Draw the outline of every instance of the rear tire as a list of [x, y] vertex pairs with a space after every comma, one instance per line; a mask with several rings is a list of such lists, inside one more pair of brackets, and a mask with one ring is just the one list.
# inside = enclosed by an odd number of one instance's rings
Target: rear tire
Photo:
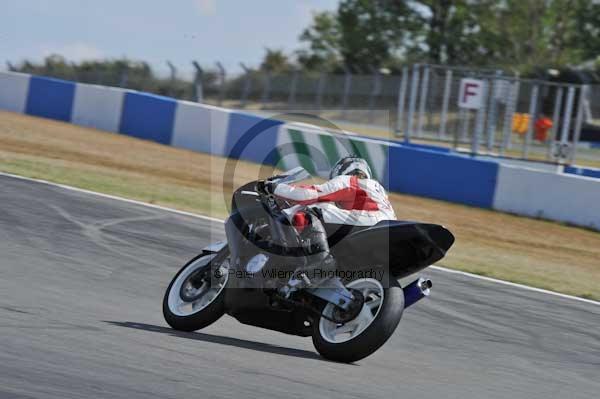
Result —
[[[364, 281], [363, 286], [375, 286], [374, 282], [378, 283], [383, 292], [383, 297], [377, 311], [371, 310], [374, 317], [365, 329], [353, 336], [351, 331], [348, 339], [341, 338], [337, 340], [335, 331], [344, 331], [335, 329], [335, 324], [322, 317], [313, 326], [313, 343], [317, 351], [325, 358], [335, 361], [347, 363], [355, 362], [372, 354], [384, 344], [392, 335], [401, 319], [404, 308], [404, 296], [403, 291], [396, 279], [390, 276], [389, 281], [389, 288], [384, 288], [376, 279], [367, 279], [355, 280], [345, 285], [349, 288], [360, 286], [359, 282]], [[346, 324], [350, 329], [352, 322], [359, 319], [361, 315]], [[329, 303], [323, 312], [327, 312], [327, 307], [335, 306]], [[339, 324], [337, 328], [344, 328]], [[363, 309], [368, 306], [366, 302]]]
[[[163, 314], [166, 322], [175, 330], [191, 332], [207, 327], [224, 315], [225, 311], [224, 297], [225, 293], [225, 287], [228, 281], [228, 272], [223, 273], [224, 282], [214, 276], [224, 263], [228, 261], [227, 254], [202, 253], [191, 260], [175, 275], [165, 293], [163, 300]], [[203, 298], [203, 294], [199, 294], [198, 299], [192, 302], [184, 300], [181, 295], [183, 285], [188, 281], [189, 277], [196, 273], [207, 273], [209, 281], [214, 284], [222, 282], [222, 286], [207, 286], [205, 294], [212, 296]], [[197, 303], [198, 309], [194, 309]]]

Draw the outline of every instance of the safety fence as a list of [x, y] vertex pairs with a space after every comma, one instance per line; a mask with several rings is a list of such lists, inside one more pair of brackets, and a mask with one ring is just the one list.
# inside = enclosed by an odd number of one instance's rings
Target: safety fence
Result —
[[473, 154], [483, 153], [504, 155], [523, 159], [544, 160], [552, 162], [572, 163], [576, 156], [579, 142], [583, 139], [590, 141], [600, 140], [600, 126], [591, 125], [591, 93], [597, 89], [590, 86], [519, 78], [503, 75], [501, 71], [490, 72], [431, 65], [416, 65], [405, 71], [406, 78], [410, 75], [404, 88], [400, 90], [400, 115], [396, 129], [406, 137], [436, 139], [453, 142], [454, 146], [464, 145]]
[[171, 73], [170, 78], [160, 80], [160, 85], [148, 85], [138, 76], [128, 77], [128, 69], [125, 64], [119, 75], [105, 76], [107, 71], [81, 71], [73, 78], [81, 82], [147, 90], [177, 98], [235, 109], [260, 110], [296, 109], [318, 115], [337, 124], [367, 132], [371, 135], [394, 137], [406, 140], [428, 141], [464, 152], [571, 165], [577, 159], [600, 164], [600, 85], [567, 84], [544, 80], [524, 79], [500, 71], [424, 64], [408, 65], [394, 72], [375, 68], [363, 73], [314, 71], [294, 69], [275, 71], [249, 68], [242, 64], [243, 73], [230, 73], [218, 61], [215, 68], [204, 69], [194, 61], [195, 75], [193, 81], [181, 79], [174, 64], [168, 63]]
[[302, 166], [315, 175], [324, 176], [339, 157], [350, 154], [357, 154], [367, 159], [376, 177], [391, 191], [416, 195], [554, 220], [600, 229], [600, 180], [589, 177], [541, 171], [505, 165], [494, 161], [480, 160], [441, 148], [400, 143], [348, 134], [333, 133], [318, 127], [261, 117], [241, 112], [134, 91], [85, 84], [14, 73], [0, 73], [0, 109], [64, 121], [210, 154], [284, 168]]

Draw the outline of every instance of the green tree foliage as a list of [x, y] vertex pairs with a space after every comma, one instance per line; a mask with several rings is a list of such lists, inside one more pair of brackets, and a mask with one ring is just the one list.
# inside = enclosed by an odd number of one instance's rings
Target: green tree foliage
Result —
[[571, 44], [577, 48], [580, 52], [580, 58], [587, 60], [600, 60], [600, 1], [596, 0], [576, 0], [574, 31]]
[[291, 69], [291, 64], [287, 56], [282, 50], [265, 48], [266, 52], [260, 67], [262, 71], [263, 70], [268, 70], [274, 72], [282, 72]]
[[356, 0], [344, 0], [340, 4], [336, 13], [323, 12], [315, 14], [312, 25], [303, 32], [300, 39], [309, 44], [309, 51], [300, 51], [299, 56], [299, 62], [308, 67], [338, 66], [343, 65], [355, 72], [368, 71], [373, 67], [380, 67], [393, 58], [396, 50], [411, 30], [409, 26], [412, 22], [406, 1]]
[[577, 64], [600, 56], [600, 1], [594, 0], [342, 0], [335, 12], [314, 14], [312, 23], [299, 37], [308, 47], [299, 52], [299, 62], [308, 68], [333, 68], [346, 65], [354, 69], [364, 70], [373, 67], [396, 65], [400, 62], [426, 62], [485, 67], [502, 67], [524, 72], [547, 66], [559, 67]]

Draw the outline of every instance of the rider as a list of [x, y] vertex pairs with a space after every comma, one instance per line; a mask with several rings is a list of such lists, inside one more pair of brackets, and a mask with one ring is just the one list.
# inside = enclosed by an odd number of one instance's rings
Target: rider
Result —
[[[371, 169], [365, 160], [356, 156], [346, 156], [338, 161], [330, 171], [330, 180], [322, 184], [316, 185], [267, 184], [265, 189], [275, 196], [297, 205], [287, 210], [292, 219], [292, 224], [299, 230], [306, 228], [303, 236], [310, 236], [310, 247], [307, 251], [311, 259], [303, 269], [307, 270], [319, 267], [329, 269], [335, 268], [335, 261], [330, 253], [327, 235], [321, 221], [327, 224], [362, 226], [371, 226], [383, 220], [395, 220], [396, 217], [385, 190], [380, 183], [372, 179]], [[313, 212], [296, 212], [307, 207]]]
[[380, 183], [373, 179], [370, 167], [364, 159], [354, 156], [348, 156], [339, 160], [330, 171], [330, 180], [320, 185], [301, 185], [277, 184], [272, 192], [276, 196], [294, 203], [304, 205], [310, 205], [318, 207], [322, 214], [325, 223], [361, 226], [371, 226], [382, 220], [395, 220], [396, 217], [385, 190]]

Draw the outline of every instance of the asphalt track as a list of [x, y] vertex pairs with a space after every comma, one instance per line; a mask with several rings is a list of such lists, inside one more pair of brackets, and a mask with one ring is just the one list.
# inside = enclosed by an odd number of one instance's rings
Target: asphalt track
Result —
[[181, 334], [168, 328], [162, 318], [161, 302], [164, 289], [179, 266], [210, 241], [223, 237], [220, 223], [0, 175], [0, 398], [266, 398], [311, 397], [376, 398], [597, 398], [600, 392], [600, 306], [435, 270], [425, 271], [434, 281], [432, 297], [407, 310], [393, 338], [376, 354], [351, 366], [325, 361], [315, 353], [310, 339], [290, 336], [243, 325], [227, 316], [202, 332]]

